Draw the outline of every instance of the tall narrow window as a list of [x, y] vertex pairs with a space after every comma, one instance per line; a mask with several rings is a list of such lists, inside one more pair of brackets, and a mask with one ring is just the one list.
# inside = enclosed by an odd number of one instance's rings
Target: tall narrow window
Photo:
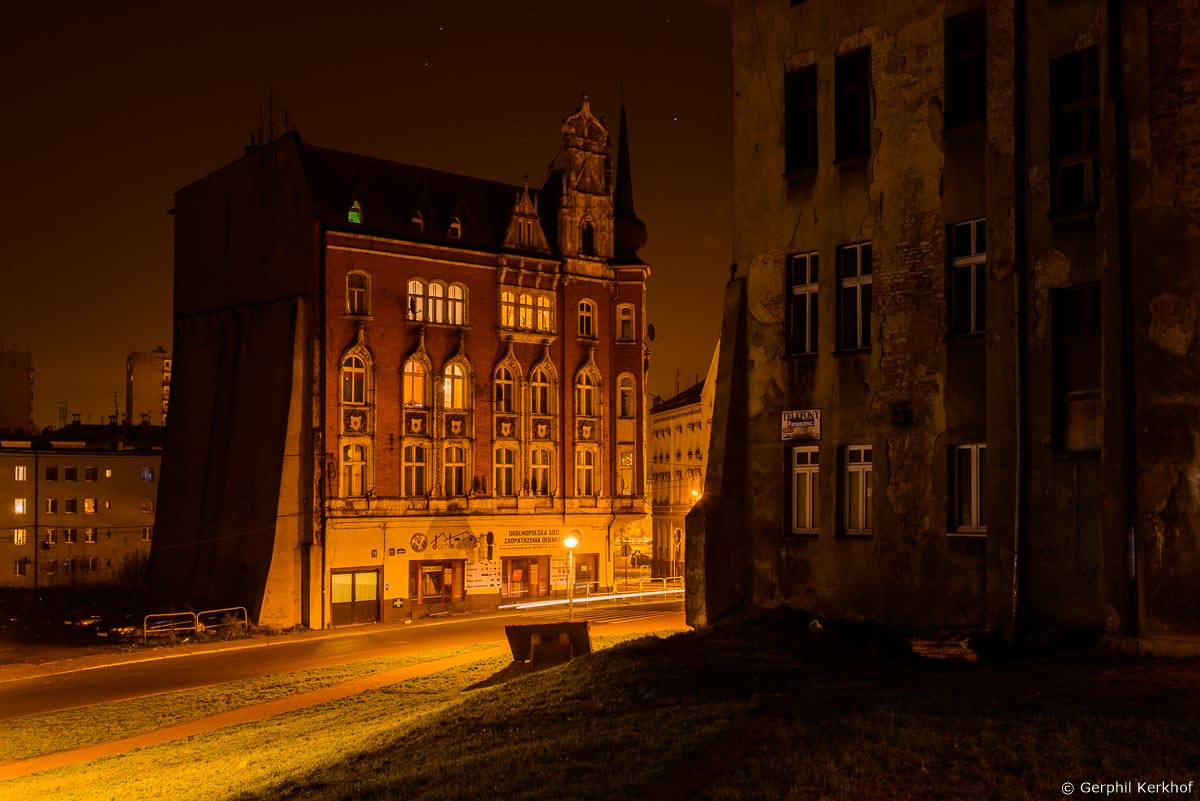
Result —
[[403, 391], [405, 405], [419, 407], [427, 406], [427, 375], [425, 367], [422, 363], [413, 358], [405, 362], [403, 373], [404, 386]]
[[845, 534], [869, 534], [872, 530], [872, 497], [873, 491], [872, 450], [871, 446], [850, 446], [845, 449], [846, 462], [844, 479], [845, 483], [844, 507]]
[[870, 347], [872, 277], [871, 243], [861, 243], [840, 248], [838, 261], [839, 295], [839, 350], [865, 349]]
[[595, 468], [595, 453], [587, 449], [578, 449], [576, 453], [575, 496], [587, 497], [595, 494], [594, 474]]
[[445, 448], [444, 474], [443, 489], [445, 495], [449, 497], [458, 497], [465, 495], [465, 476], [466, 472], [465, 449], [457, 446], [450, 446]]
[[412, 321], [425, 321], [425, 285], [419, 280], [413, 279], [408, 282], [408, 319]]
[[539, 332], [553, 332], [553, 318], [551, 300], [545, 296], [538, 296], [536, 300], [536, 327]]
[[547, 449], [540, 448], [532, 450], [531, 459], [531, 493], [538, 496], [548, 496], [550, 492], [551, 460], [551, 452]]
[[986, 445], [981, 443], [957, 446], [954, 450], [954, 530], [958, 532], [973, 533], [986, 531], [986, 522], [984, 505], [986, 481]]
[[817, 165], [817, 68], [815, 64], [804, 68], [786, 72], [784, 81], [785, 121], [785, 173], [791, 173]]
[[985, 302], [986, 280], [985, 221], [980, 219], [952, 225], [949, 232], [951, 259], [949, 275], [950, 331], [951, 335], [965, 335], [982, 332], [986, 329], [986, 309]]
[[502, 447], [495, 450], [495, 461], [494, 465], [495, 471], [493, 490], [494, 495], [507, 497], [515, 495], [515, 449]]
[[346, 301], [346, 313], [350, 315], [364, 316], [369, 314], [369, 287], [368, 278], [365, 274], [357, 272], [347, 274]]
[[424, 496], [427, 492], [426, 485], [427, 451], [426, 447], [422, 445], [409, 445], [404, 448], [404, 495], [410, 497]]
[[444, 409], [466, 409], [465, 386], [465, 372], [461, 365], [451, 364], [446, 368], [443, 383], [443, 393]]
[[27, 530], [23, 528], [18, 528], [14, 530], [13, 541], [14, 545], [21, 546], [26, 544]]
[[452, 325], [465, 326], [466, 314], [466, 289], [460, 285], [455, 284], [448, 287], [447, 292], [447, 311], [446, 322]]
[[516, 295], [508, 290], [501, 293], [501, 327], [513, 328], [516, 327]]
[[620, 377], [618, 390], [619, 394], [619, 400], [618, 415], [623, 418], [631, 418], [635, 416], [636, 405], [635, 404], [635, 383], [632, 376], [627, 375]]
[[594, 417], [596, 410], [596, 387], [591, 375], [581, 372], [578, 376], [576, 384], [576, 415], [586, 417]]
[[445, 286], [439, 282], [431, 282], [428, 287], [428, 296], [427, 321], [433, 323], [441, 323], [445, 322]]
[[870, 82], [871, 48], [864, 48], [853, 52], [836, 56], [835, 65], [836, 159], [843, 160], [869, 155], [870, 151], [871, 114], [870, 109]]
[[347, 217], [348, 222], [358, 224], [363, 224], [363, 207], [359, 200], [354, 200], [348, 212]]
[[595, 244], [595, 237], [594, 226], [590, 220], [584, 221], [581, 227], [581, 235], [580, 254], [586, 256], [592, 256], [596, 255]]
[[792, 532], [810, 534], [818, 532], [817, 503], [817, 494], [819, 471], [819, 456], [817, 447], [806, 446], [792, 448]]
[[27, 465], [16, 465], [14, 468], [14, 481], [27, 481]]
[[579, 318], [578, 332], [580, 336], [587, 337], [592, 337], [596, 336], [595, 318], [595, 306], [593, 302], [589, 300], [581, 300], [578, 306]]
[[342, 399], [343, 403], [358, 404], [365, 404], [365, 380], [366, 374], [364, 362], [361, 358], [355, 355], [350, 355], [345, 358], [342, 364]]
[[947, 129], [984, 122], [986, 118], [986, 34], [985, 15], [981, 9], [947, 19], [945, 23], [945, 106], [944, 125]]
[[817, 348], [818, 316], [818, 253], [796, 254], [790, 257], [790, 271], [791, 301], [789, 309], [789, 352], [793, 354], [804, 354], [815, 353]]
[[1057, 450], [1068, 452], [1095, 451], [1101, 448], [1102, 410], [1100, 389], [1101, 355], [1100, 332], [1101, 294], [1099, 284], [1055, 290], [1051, 294], [1052, 354], [1055, 431], [1055, 442]]
[[519, 306], [518, 327], [525, 330], [532, 329], [534, 325], [533, 296], [527, 293], [521, 293], [519, 297]]
[[620, 451], [618, 461], [618, 494], [622, 496], [630, 496], [634, 494], [634, 460], [632, 451]]
[[553, 413], [550, 401], [550, 384], [549, 377], [544, 369], [538, 368], [533, 373], [531, 377], [531, 405], [533, 414], [545, 415]]
[[1053, 205], [1056, 210], [1067, 211], [1087, 206], [1096, 200], [1096, 179], [1098, 175], [1100, 121], [1099, 98], [1099, 49], [1094, 47], [1054, 59], [1050, 63], [1050, 123]]
[[623, 304], [618, 307], [618, 340], [629, 342], [635, 339], [634, 333], [635, 329], [634, 320], [634, 309], [633, 305]]
[[354, 444], [343, 446], [342, 473], [343, 481], [342, 485], [344, 497], [360, 497], [365, 495], [366, 489], [366, 451], [364, 445]]
[[501, 366], [496, 370], [494, 386], [494, 406], [496, 412], [509, 413], [514, 412], [514, 379], [512, 371], [507, 366]]

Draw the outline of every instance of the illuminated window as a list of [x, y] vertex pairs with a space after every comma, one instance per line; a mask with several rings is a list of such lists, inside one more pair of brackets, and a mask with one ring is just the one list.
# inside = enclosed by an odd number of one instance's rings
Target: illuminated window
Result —
[[627, 304], [623, 304], [618, 307], [618, 340], [628, 342], [635, 340], [634, 311], [634, 306]]
[[632, 451], [622, 451], [619, 455], [619, 481], [618, 494], [624, 496], [629, 496], [634, 494], [634, 460]]
[[428, 287], [428, 294], [427, 321], [433, 323], [441, 323], [445, 322], [445, 286], [439, 282], [431, 282]]
[[466, 409], [465, 389], [466, 377], [464, 369], [459, 364], [451, 364], [446, 368], [443, 381], [443, 391], [444, 409]]
[[84, 533], [84, 543], [93, 544], [97, 542], [96, 529], [94, 528], [85, 528]]
[[575, 485], [575, 495], [581, 497], [593, 496], [595, 488], [594, 478], [595, 466], [595, 453], [589, 449], [577, 449], [576, 454]]
[[595, 416], [596, 406], [596, 387], [591, 375], [582, 371], [577, 377], [576, 388], [576, 412], [578, 416], [590, 417]]
[[352, 204], [347, 215], [348, 222], [359, 224], [363, 224], [363, 211], [361, 203], [356, 199]]
[[538, 296], [536, 300], [536, 329], [540, 332], [552, 332], [553, 328], [553, 312], [550, 298], [543, 296]]
[[549, 449], [540, 448], [532, 450], [531, 459], [531, 493], [538, 496], [548, 496], [550, 492], [551, 462], [551, 453]]
[[493, 493], [497, 496], [515, 496], [515, 449], [502, 447], [495, 450], [495, 475], [493, 487]]
[[508, 290], [501, 293], [501, 327], [512, 328], [516, 326], [516, 295]]
[[346, 284], [346, 313], [350, 315], [364, 316], [369, 314], [369, 277], [363, 272], [352, 272], [347, 275]]
[[365, 380], [366, 374], [364, 361], [357, 355], [348, 355], [342, 363], [342, 402], [350, 404], [365, 404]]
[[533, 308], [533, 299], [531, 295], [523, 292], [519, 297], [519, 308], [518, 325], [521, 329], [528, 330], [533, 328], [534, 321]]
[[872, 452], [871, 446], [847, 446], [845, 450], [844, 529], [846, 534], [870, 534], [872, 530], [872, 503], [873, 485]]
[[140, 473], [142, 481], [154, 481], [154, 468], [147, 466], [143, 466]]
[[96, 513], [96, 498], [84, 498], [84, 514], [92, 514]]
[[409, 497], [425, 496], [426, 492], [427, 449], [424, 445], [411, 445], [404, 448], [404, 494]]
[[411, 359], [404, 364], [403, 377], [404, 403], [409, 406], [422, 407], [427, 406], [427, 375], [425, 366], [417, 360]]
[[592, 337], [596, 336], [595, 314], [595, 306], [593, 302], [589, 300], [581, 300], [578, 306], [578, 332], [580, 336], [588, 337]]
[[14, 498], [14, 514], [25, 514], [27, 507], [27, 498]]
[[546, 415], [553, 413], [551, 402], [551, 387], [549, 377], [544, 369], [538, 367], [531, 376], [531, 405], [533, 414]]
[[152, 514], [155, 510], [155, 500], [152, 498], [142, 498], [140, 503], [141, 513]]
[[447, 292], [447, 323], [461, 326], [466, 324], [466, 291], [463, 286], [455, 284], [448, 287]]
[[465, 495], [465, 478], [466, 470], [465, 449], [458, 446], [447, 446], [445, 450], [443, 490], [444, 494], [449, 497], [459, 497]]
[[953, 480], [954, 484], [954, 532], [979, 533], [986, 531], [986, 523], [984, 502], [985, 498], [984, 492], [986, 485], [986, 444], [979, 443], [957, 446], [954, 450]]
[[795, 533], [813, 534], [818, 532], [817, 513], [817, 498], [819, 471], [818, 452], [817, 447], [806, 446], [792, 448], [792, 465], [791, 530]]
[[425, 320], [425, 286], [423, 282], [417, 279], [413, 279], [408, 282], [408, 319], [411, 321], [421, 321]]
[[13, 539], [14, 545], [21, 546], [26, 544], [27, 536], [27, 530], [23, 528], [19, 528], [14, 531]]
[[515, 384], [512, 371], [504, 365], [496, 370], [494, 386], [494, 407], [496, 412], [509, 413], [514, 412], [514, 388]]
[[44, 543], [49, 546], [55, 546], [57, 543], [57, 530], [52, 528], [45, 529], [44, 539]]
[[629, 375], [623, 375], [619, 381], [619, 403], [618, 416], [624, 418], [631, 418], [635, 416], [635, 383], [633, 377]]
[[16, 465], [14, 469], [14, 481], [27, 481], [27, 467], [24, 465]]
[[108, 478], [112, 478], [113, 472], [111, 468], [106, 468], [105, 473], [105, 477]]
[[366, 495], [366, 447], [360, 444], [350, 444], [342, 447], [342, 493], [344, 497], [360, 497]]

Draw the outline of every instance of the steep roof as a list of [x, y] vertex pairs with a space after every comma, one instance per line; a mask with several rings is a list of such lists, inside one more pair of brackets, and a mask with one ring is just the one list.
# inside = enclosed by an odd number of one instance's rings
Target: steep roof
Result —
[[705, 382], [701, 381], [687, 388], [675, 395], [653, 406], [651, 410], [651, 414], [672, 410], [700, 403], [702, 390]]

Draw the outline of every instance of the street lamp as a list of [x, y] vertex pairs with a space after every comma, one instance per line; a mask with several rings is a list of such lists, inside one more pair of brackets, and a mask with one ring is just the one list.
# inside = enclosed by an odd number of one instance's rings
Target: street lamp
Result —
[[574, 548], [579, 544], [579, 540], [574, 531], [563, 540], [563, 544], [568, 551], [569, 562], [568, 569], [568, 598], [569, 622], [573, 622], [573, 595], [575, 580], [573, 561]]

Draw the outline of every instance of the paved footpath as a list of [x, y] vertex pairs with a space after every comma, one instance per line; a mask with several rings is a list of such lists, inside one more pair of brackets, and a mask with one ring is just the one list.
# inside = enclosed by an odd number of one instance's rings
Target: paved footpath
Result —
[[507, 649], [507, 641], [500, 640], [481, 644], [491, 647], [432, 661], [407, 666], [320, 689], [224, 712], [131, 737], [39, 757], [0, 764], [0, 780], [15, 778], [41, 771], [88, 762], [103, 757], [258, 720], [349, 696], [421, 676], [427, 675], [494, 656], [500, 648]]

